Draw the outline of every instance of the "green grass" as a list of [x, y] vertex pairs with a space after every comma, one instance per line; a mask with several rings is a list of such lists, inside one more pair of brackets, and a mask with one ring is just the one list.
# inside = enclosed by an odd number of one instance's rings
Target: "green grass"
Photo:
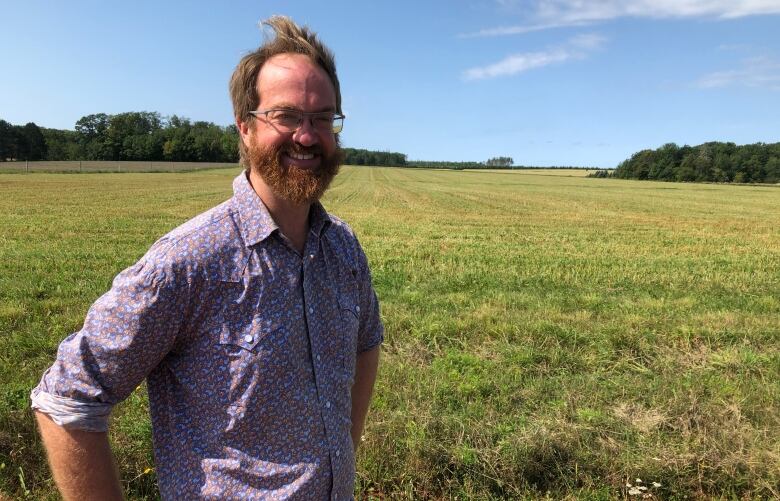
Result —
[[[353, 225], [369, 257], [386, 327], [386, 338], [375, 398], [358, 460], [358, 487], [364, 497], [403, 499], [517, 499], [543, 496], [597, 499], [629, 497], [626, 484], [642, 478], [657, 498], [772, 498], [780, 493], [780, 188], [639, 182], [520, 172], [469, 172], [378, 168], [345, 168], [324, 200], [326, 207]], [[108, 288], [114, 275], [140, 257], [154, 240], [183, 221], [229, 197], [234, 170], [178, 174], [0, 175], [0, 465], [0, 497], [56, 498], [29, 409], [28, 394], [54, 356], [59, 339], [79, 328], [89, 304]], [[141, 389], [115, 411], [112, 436], [127, 492], [132, 499], [156, 498], [145, 392]]]

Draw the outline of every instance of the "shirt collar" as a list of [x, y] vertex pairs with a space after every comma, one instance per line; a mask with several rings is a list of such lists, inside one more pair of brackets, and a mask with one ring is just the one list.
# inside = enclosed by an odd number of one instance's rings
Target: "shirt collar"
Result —
[[[233, 180], [234, 199], [238, 210], [240, 225], [240, 233], [247, 247], [254, 245], [264, 240], [276, 230], [278, 226], [273, 219], [264, 203], [254, 190], [249, 182], [247, 171], [243, 171]], [[310, 228], [319, 237], [330, 224], [330, 218], [324, 208], [318, 200], [311, 205], [309, 216]]]

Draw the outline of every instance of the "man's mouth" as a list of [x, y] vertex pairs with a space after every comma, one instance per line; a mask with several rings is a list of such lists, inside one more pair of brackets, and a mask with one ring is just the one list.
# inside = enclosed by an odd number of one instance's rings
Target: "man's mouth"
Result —
[[291, 157], [292, 158], [299, 160], [308, 160], [313, 159], [315, 155], [311, 153], [303, 153], [287, 152], [287, 155]]

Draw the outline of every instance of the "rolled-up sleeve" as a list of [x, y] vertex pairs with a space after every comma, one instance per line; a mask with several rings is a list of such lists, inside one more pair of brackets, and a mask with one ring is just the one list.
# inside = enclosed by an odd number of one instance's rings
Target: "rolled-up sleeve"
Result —
[[142, 260], [118, 275], [115, 279], [110, 290], [96, 301], [89, 310], [81, 330], [68, 336], [59, 346], [55, 363], [44, 373], [40, 382], [31, 395], [33, 408], [48, 415], [56, 423], [62, 426], [90, 431], [106, 431], [111, 407], [128, 396], [171, 350], [175, 343], [187, 310], [189, 292], [187, 275], [177, 271], [176, 266], [154, 257], [154, 252], [150, 251]]

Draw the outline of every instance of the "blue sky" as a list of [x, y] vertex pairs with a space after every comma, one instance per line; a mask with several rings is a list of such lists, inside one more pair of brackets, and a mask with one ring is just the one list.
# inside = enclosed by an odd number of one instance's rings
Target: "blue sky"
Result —
[[346, 119], [342, 140], [344, 146], [404, 152], [410, 159], [482, 161], [494, 156], [509, 156], [522, 165], [573, 165], [613, 167], [636, 151], [672, 142], [691, 145], [713, 140], [744, 143], [780, 141], [780, 0], [566, 0], [400, 1], [388, 2], [331, 1], [131, 2], [80, 1], [64, 2], [28, 0], [2, 3], [0, 118], [18, 125], [31, 121], [41, 126], [72, 129], [79, 117], [97, 112], [154, 111], [227, 125], [233, 121], [226, 83], [239, 58], [262, 40], [257, 21], [281, 13], [313, 28], [336, 53]]

